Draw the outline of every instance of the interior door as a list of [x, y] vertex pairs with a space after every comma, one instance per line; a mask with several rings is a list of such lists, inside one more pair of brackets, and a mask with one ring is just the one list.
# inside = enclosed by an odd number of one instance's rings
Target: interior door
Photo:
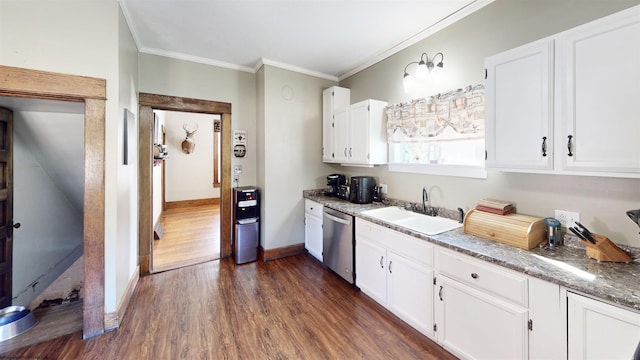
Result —
[[0, 308], [4, 308], [11, 305], [12, 297], [12, 239], [13, 221], [12, 217], [13, 209], [13, 188], [12, 184], [13, 178], [12, 134], [13, 134], [13, 112], [4, 108], [0, 108]]

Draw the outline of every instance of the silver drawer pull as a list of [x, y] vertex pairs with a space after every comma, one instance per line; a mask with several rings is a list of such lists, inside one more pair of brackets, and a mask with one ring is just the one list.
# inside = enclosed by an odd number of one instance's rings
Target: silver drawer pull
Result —
[[380, 261], [380, 265], [382, 269], [383, 267], [383, 256], [381, 256]]

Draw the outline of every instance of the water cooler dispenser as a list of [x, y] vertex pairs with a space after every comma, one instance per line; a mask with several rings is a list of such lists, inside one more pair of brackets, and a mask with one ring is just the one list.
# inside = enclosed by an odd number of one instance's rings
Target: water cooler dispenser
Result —
[[233, 237], [234, 257], [236, 264], [241, 264], [257, 260], [259, 241], [259, 233], [260, 200], [259, 191], [256, 187], [247, 186], [245, 187], [237, 187], [233, 189], [233, 220], [234, 226]]

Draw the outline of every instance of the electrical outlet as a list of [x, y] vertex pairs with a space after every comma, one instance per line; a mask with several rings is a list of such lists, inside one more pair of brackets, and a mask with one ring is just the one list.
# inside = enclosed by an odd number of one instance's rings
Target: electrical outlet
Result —
[[234, 182], [238, 183], [239, 181], [239, 174], [234, 174]]
[[387, 193], [388, 195], [388, 189], [386, 184], [382, 184], [378, 186], [380, 186], [380, 191], [381, 193], [386, 195]]
[[575, 222], [580, 220], [580, 216], [579, 212], [574, 212], [562, 210], [555, 210], [555, 217], [561, 224], [561, 226], [566, 228], [568, 227], [575, 226]]
[[243, 168], [242, 165], [235, 165], [234, 168], [234, 174], [241, 174], [243, 172]]

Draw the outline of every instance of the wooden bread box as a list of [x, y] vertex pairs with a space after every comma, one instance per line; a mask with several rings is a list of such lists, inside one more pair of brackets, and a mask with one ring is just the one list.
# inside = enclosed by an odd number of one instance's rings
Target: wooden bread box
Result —
[[546, 240], [546, 227], [543, 218], [520, 214], [516, 214], [500, 215], [473, 209], [466, 214], [463, 225], [464, 233], [477, 236], [487, 239], [528, 250], [537, 246]]

